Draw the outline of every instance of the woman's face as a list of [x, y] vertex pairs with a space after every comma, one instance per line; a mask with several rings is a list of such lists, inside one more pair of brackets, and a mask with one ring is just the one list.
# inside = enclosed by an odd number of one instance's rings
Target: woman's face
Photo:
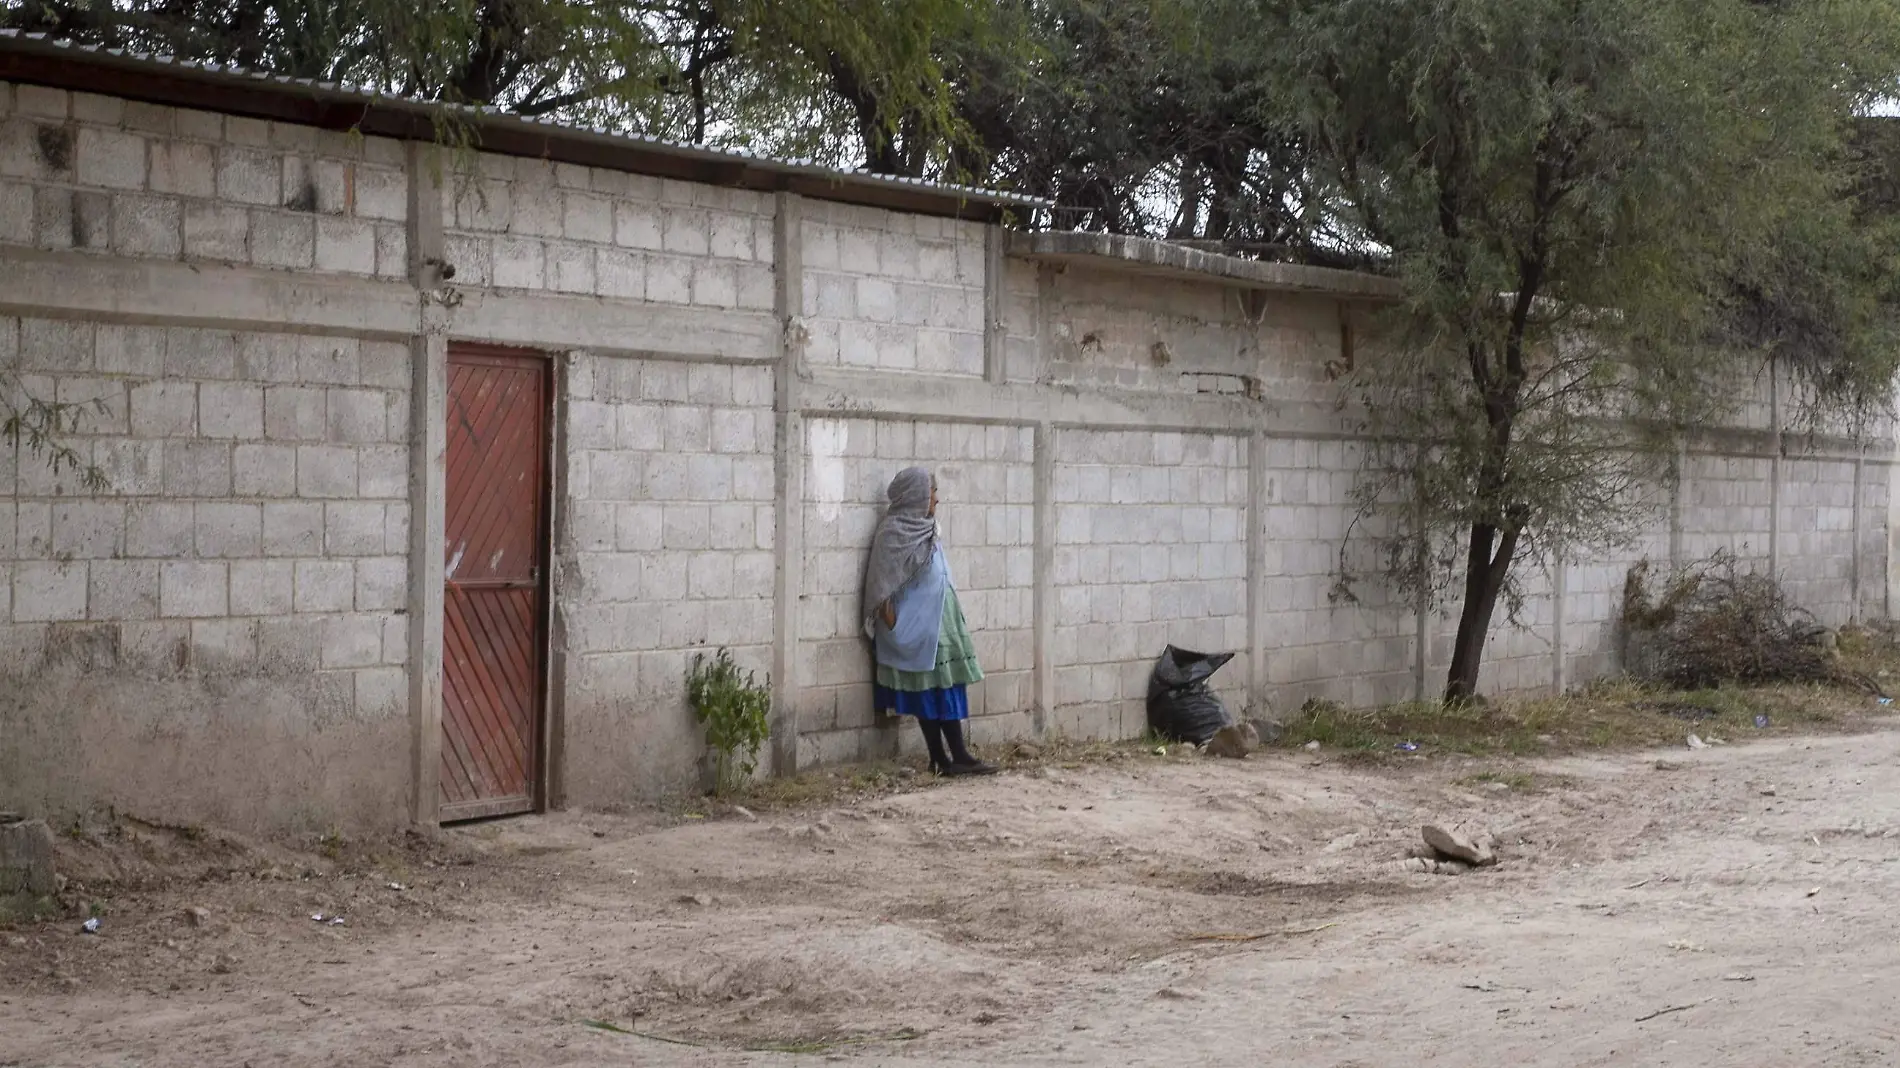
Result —
[[937, 482], [933, 476], [931, 484], [930, 497], [927, 512], [927, 517], [934, 518], [938, 507], [938, 491]]

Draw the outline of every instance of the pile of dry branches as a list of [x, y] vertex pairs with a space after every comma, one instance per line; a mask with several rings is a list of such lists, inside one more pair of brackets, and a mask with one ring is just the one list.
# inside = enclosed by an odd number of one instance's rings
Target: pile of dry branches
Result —
[[1790, 601], [1783, 587], [1772, 575], [1743, 570], [1732, 552], [1721, 550], [1671, 576], [1657, 596], [1651, 597], [1648, 560], [1631, 569], [1626, 580], [1624, 619], [1632, 672], [1678, 688], [1697, 689], [1728, 683], [1827, 682], [1866, 685], [1866, 681], [1839, 666], [1834, 633]]

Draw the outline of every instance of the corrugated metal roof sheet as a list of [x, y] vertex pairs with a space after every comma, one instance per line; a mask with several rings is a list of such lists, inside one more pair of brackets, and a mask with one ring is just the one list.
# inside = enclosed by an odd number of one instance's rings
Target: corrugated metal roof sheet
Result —
[[[37, 33], [0, 28], [0, 77], [110, 94], [155, 96], [165, 103], [164, 83], [193, 85], [226, 93], [205, 102], [202, 91], [187, 105], [240, 114], [256, 113], [262, 97], [319, 106], [315, 116], [330, 108], [361, 109], [362, 116], [401, 116], [411, 130], [446, 111], [461, 117], [477, 132], [482, 150], [560, 158], [559, 145], [574, 145], [591, 165], [615, 167], [611, 159], [624, 156], [620, 169], [754, 188], [791, 188], [828, 199], [944, 214], [965, 214], [967, 205], [994, 209], [1047, 207], [1048, 201], [1006, 192], [835, 168], [807, 160], [779, 160], [738, 149], [713, 148], [555, 120], [520, 116], [499, 108], [439, 103], [356, 85], [333, 83], [168, 56], [73, 43]], [[103, 84], [86, 76], [86, 68], [119, 72], [131, 77], [128, 85]], [[264, 109], [275, 118], [325, 125], [315, 118], [302, 120], [275, 107]], [[694, 173], [695, 167], [726, 179]]]

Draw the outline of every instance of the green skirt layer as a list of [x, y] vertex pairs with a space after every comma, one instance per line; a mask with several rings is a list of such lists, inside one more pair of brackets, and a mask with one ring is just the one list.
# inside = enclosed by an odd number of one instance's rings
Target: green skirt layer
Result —
[[935, 668], [927, 672], [901, 671], [878, 662], [876, 668], [876, 683], [888, 689], [905, 692], [921, 692], [974, 683], [983, 678], [967, 623], [954, 587], [948, 587], [945, 592], [943, 614], [939, 635]]

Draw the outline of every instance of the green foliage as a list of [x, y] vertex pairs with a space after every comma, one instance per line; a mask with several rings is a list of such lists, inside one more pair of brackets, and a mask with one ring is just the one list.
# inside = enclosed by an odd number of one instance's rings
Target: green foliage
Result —
[[667, 137], [750, 147], [787, 145], [814, 129], [829, 135], [844, 133], [861, 143], [873, 167], [920, 172], [925, 160], [895, 160], [889, 149], [903, 135], [941, 156], [962, 137], [945, 63], [944, 42], [991, 48], [992, 4], [976, 0], [645, 0], [614, 4], [575, 4], [552, 0], [197, 0], [26, 0], [0, 9], [0, 23], [85, 42], [258, 67], [289, 75], [347, 82], [442, 102], [494, 105], [525, 116], [547, 115]]
[[740, 670], [726, 649], [722, 648], [709, 660], [703, 652], [694, 656], [688, 676], [688, 699], [698, 721], [705, 727], [707, 742], [715, 754], [715, 791], [725, 794], [749, 781], [756, 769], [756, 756], [769, 737], [771, 698], [769, 687], [758, 683], [753, 672]]
[[1512, 606], [1522, 563], [1548, 564], [1558, 551], [1608, 549], [1625, 543], [1654, 512], [1647, 488], [1668, 477], [1675, 438], [1731, 408], [1763, 359], [1800, 360], [1833, 397], [1884, 404], [1895, 364], [1884, 305], [1895, 279], [1889, 245], [1873, 231], [1857, 237], [1850, 133], [1857, 108], [1893, 90], [1900, 67], [1900, 12], [1882, 0], [1770, 5], [1740, 0], [1264, 0], [1285, 93], [1314, 147], [1313, 165], [1362, 245], [1384, 250], [1406, 296], [1384, 325], [1390, 352], [1360, 368], [1352, 385], [1378, 443], [1368, 449], [1360, 499], [1366, 529], [1384, 550], [1378, 566], [1419, 596], [1458, 604], [1461, 615], [1446, 697], [1459, 700], [1474, 693], [1483, 646], [1499, 599]]
[[14, 373], [0, 373], [0, 435], [15, 454], [43, 461], [55, 476], [74, 474], [86, 492], [101, 492], [109, 486], [104, 472], [72, 442], [72, 436], [80, 431], [87, 413], [105, 414], [104, 402], [65, 402], [44, 399], [29, 392]]

